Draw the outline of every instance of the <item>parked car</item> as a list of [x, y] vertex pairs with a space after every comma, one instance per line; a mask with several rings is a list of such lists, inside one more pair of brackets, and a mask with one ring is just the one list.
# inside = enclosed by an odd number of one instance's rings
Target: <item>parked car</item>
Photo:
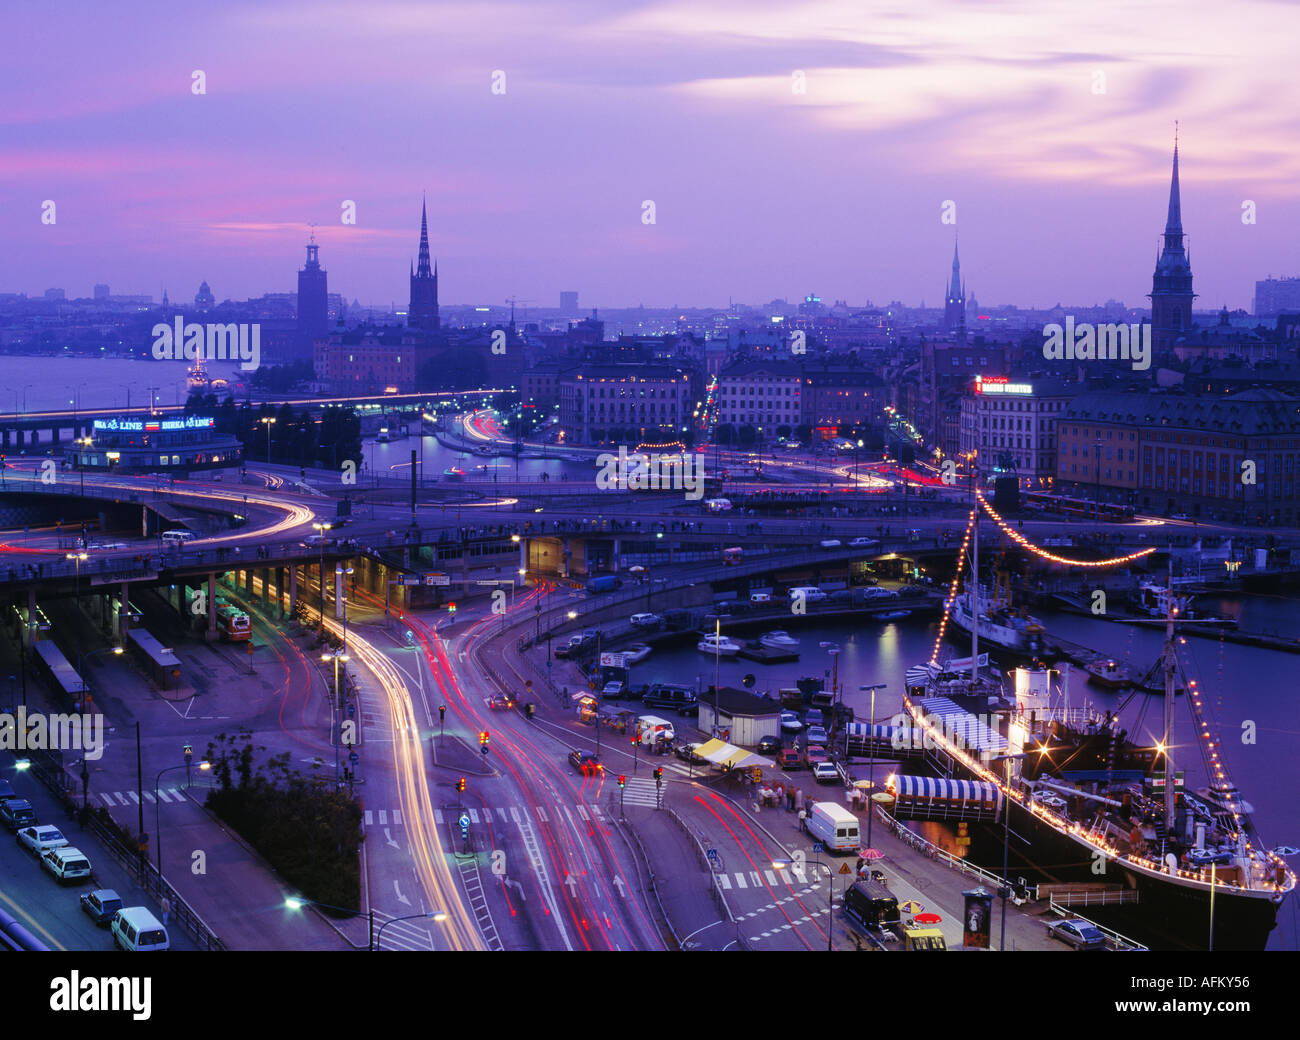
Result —
[[829, 741], [825, 729], [819, 725], [811, 725], [807, 727], [806, 736], [809, 743], [813, 745], [824, 745]]
[[1050, 935], [1067, 943], [1077, 949], [1105, 949], [1105, 935], [1091, 923], [1081, 919], [1067, 919], [1047, 924], [1047, 930]]
[[805, 747], [804, 756], [805, 764], [811, 769], [815, 767], [818, 763], [828, 761], [828, 757], [823, 746], [815, 744], [810, 744]]
[[848, 543], [848, 547], [873, 548], [877, 547], [881, 544], [879, 540], [863, 536], [852, 538]]
[[803, 761], [797, 748], [789, 748], [779, 752], [776, 757], [777, 766], [785, 771], [795, 770], [803, 768]]
[[813, 767], [813, 774], [814, 780], [818, 783], [833, 783], [839, 781], [839, 774], [834, 764], [828, 761], [818, 761]]
[[[9, 781], [0, 779], [0, 804], [6, 800], [16, 798], [17, 794]], [[12, 714], [11, 709], [8, 713]]]
[[782, 739], [778, 736], [765, 736], [760, 739], [757, 745], [757, 752], [760, 754], [775, 754], [782, 749]]
[[20, 845], [35, 856], [40, 856], [48, 849], [68, 845], [69, 841], [58, 828], [50, 825], [37, 825], [23, 828], [18, 831], [16, 838]]
[[829, 539], [822, 539], [819, 543], [820, 547], [827, 549], [839, 548], [843, 546], [839, 539], [827, 538]]
[[41, 865], [60, 883], [75, 883], [91, 877], [91, 864], [86, 854], [70, 845], [65, 845], [49, 848], [41, 856]]
[[602, 696], [607, 699], [618, 699], [622, 697], [626, 688], [626, 683], [620, 680], [614, 680], [605, 684], [602, 690]]
[[781, 712], [780, 721], [780, 726], [782, 730], [786, 732], [795, 733], [799, 731], [803, 728], [803, 724], [800, 720], [796, 712], [787, 710]]
[[123, 907], [123, 901], [116, 891], [111, 889], [97, 889], [80, 895], [80, 903], [82, 910], [90, 916], [97, 926], [107, 926], [116, 912]]
[[655, 628], [662, 624], [663, 620], [659, 615], [647, 612], [633, 614], [630, 618], [630, 622], [634, 627], [643, 628]]
[[574, 749], [568, 756], [568, 761], [574, 768], [585, 776], [594, 776], [604, 773], [604, 768], [597, 755], [592, 752]]
[[22, 799], [10, 798], [0, 804], [0, 820], [10, 831], [15, 831], [22, 827], [36, 824], [37, 820], [34, 808], [30, 802]]

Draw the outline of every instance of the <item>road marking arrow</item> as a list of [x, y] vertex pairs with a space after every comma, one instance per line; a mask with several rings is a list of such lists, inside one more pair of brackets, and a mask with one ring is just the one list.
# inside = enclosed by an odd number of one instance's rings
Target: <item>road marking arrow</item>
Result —
[[564, 883], [569, 889], [571, 897], [574, 897], [576, 892], [576, 879], [571, 875], [566, 875]]
[[620, 876], [616, 875], [614, 878], [614, 883], [619, 893], [620, 897], [626, 898], [626, 894], [624, 890], [626, 884]]
[[401, 893], [399, 882], [395, 878], [394, 885], [397, 900], [405, 905], [409, 906], [411, 905], [410, 900]]
[[384, 832], [388, 845], [394, 848], [400, 849], [402, 847], [392, 839], [389, 828], [385, 827]]

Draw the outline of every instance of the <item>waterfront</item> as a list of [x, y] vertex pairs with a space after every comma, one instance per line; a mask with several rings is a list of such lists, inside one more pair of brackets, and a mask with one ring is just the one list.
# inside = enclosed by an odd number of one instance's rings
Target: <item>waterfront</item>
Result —
[[[1246, 798], [1255, 806], [1254, 822], [1266, 847], [1298, 843], [1300, 825], [1293, 794], [1300, 785], [1300, 732], [1293, 694], [1294, 655], [1205, 639], [1188, 639], [1178, 647], [1186, 673], [1202, 688], [1207, 722], [1221, 732], [1223, 757]], [[930, 657], [936, 624], [908, 619], [896, 622], [832, 623], [796, 628], [793, 621], [780, 623], [801, 641], [799, 662], [768, 665], [733, 659], [718, 662], [719, 683], [739, 688], [744, 674], [756, 675], [755, 692], [777, 691], [804, 676], [822, 676], [830, 688], [831, 656], [818, 645], [822, 640], [839, 644], [839, 683], [843, 699], [862, 721], [868, 719], [870, 704], [862, 684], [886, 683], [875, 699], [877, 722], [900, 711], [905, 671]], [[1039, 615], [1052, 635], [1076, 641], [1145, 669], [1160, 652], [1164, 634], [1158, 627], [1117, 624], [1080, 616], [1043, 611]], [[1300, 633], [1300, 600], [1290, 597], [1246, 596], [1203, 600], [1203, 607], [1238, 617], [1245, 628]], [[693, 640], [676, 648], [659, 650], [633, 669], [633, 682], [688, 681], [706, 688], [713, 682], [714, 660], [695, 649]], [[1177, 768], [1186, 772], [1185, 787], [1191, 791], [1207, 783], [1204, 763], [1192, 737], [1191, 716], [1181, 696], [1175, 712]], [[1137, 695], [1120, 712], [1122, 723], [1139, 742], [1152, 743], [1160, 737], [1162, 697]], [[1087, 703], [1116, 711], [1127, 696], [1090, 684], [1087, 675], [1078, 667], [1067, 670], [1070, 704], [1077, 708]], [[1294, 893], [1283, 906], [1268, 949], [1298, 949], [1297, 908]], [[945, 653], [963, 657], [969, 644], [948, 643]], [[1253, 728], [1255, 743], [1242, 743], [1246, 727]]]

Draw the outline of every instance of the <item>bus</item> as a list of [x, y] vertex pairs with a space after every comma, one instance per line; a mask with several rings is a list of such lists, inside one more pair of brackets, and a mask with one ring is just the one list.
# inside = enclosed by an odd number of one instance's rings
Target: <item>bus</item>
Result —
[[743, 559], [743, 547], [732, 547], [722, 549], [722, 561], [723, 565], [737, 565], [741, 563]]
[[166, 545], [176, 547], [186, 544], [193, 540], [195, 536], [192, 532], [182, 529], [173, 529], [162, 532], [161, 541]]
[[217, 609], [216, 616], [217, 626], [223, 641], [242, 642], [251, 640], [251, 621], [248, 615], [237, 608], [228, 604], [223, 604]]

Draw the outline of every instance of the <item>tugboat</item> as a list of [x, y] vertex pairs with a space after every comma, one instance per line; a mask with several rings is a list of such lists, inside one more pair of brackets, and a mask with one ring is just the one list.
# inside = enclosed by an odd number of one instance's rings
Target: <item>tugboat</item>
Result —
[[1176, 597], [1171, 587], [1164, 587], [1150, 581], [1145, 581], [1140, 584], [1135, 602], [1135, 607], [1137, 611], [1151, 618], [1162, 620], [1173, 610], [1176, 621], [1192, 621], [1215, 624], [1225, 627], [1236, 627], [1237, 623], [1236, 619], [1229, 617], [1204, 616], [1189, 608], [1190, 597]]
[[[1163, 686], [1152, 681], [1159, 666], [1154, 666], [1144, 674], [1140, 673], [1134, 667], [1110, 657], [1098, 657], [1086, 664], [1085, 668], [1092, 682], [1101, 686], [1113, 689], [1133, 688], [1146, 693], [1163, 693]], [[1179, 688], [1178, 693], [1184, 692]]]

